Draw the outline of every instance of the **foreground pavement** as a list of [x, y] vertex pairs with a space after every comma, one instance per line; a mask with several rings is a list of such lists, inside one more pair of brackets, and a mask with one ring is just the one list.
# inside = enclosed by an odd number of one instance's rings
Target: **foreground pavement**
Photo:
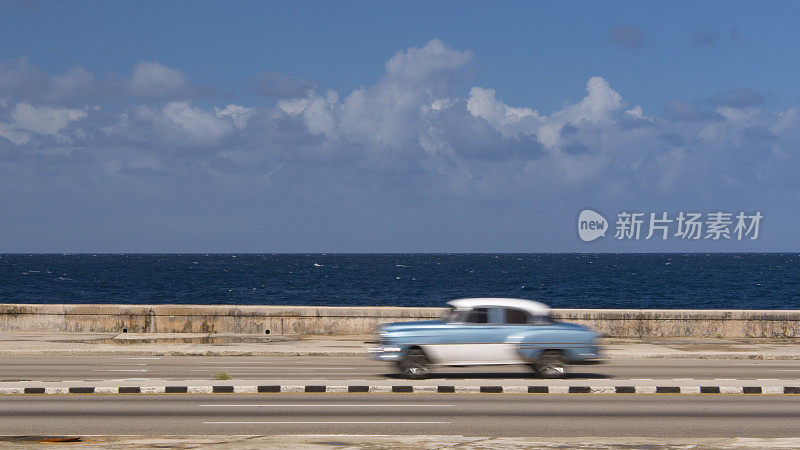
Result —
[[800, 345], [792, 341], [726, 341], [714, 340], [606, 341], [607, 364], [574, 367], [566, 380], [541, 380], [523, 366], [437, 369], [428, 380], [412, 381], [395, 378], [390, 365], [365, 358], [368, 337], [284, 337], [168, 335], [109, 336], [99, 335], [21, 335], [0, 333], [0, 394], [0, 443], [0, 448], [49, 446], [119, 448], [175, 447], [262, 448], [506, 448], [799, 448], [800, 438]]
[[619, 449], [629, 450], [633, 448], [660, 449], [730, 449], [753, 448], [800, 448], [800, 438], [659, 438], [637, 437], [579, 437], [575, 438], [463, 436], [457, 435], [374, 435], [312, 434], [308, 435], [287, 435], [265, 436], [261, 435], [121, 436], [88, 436], [84, 437], [68, 436], [42, 435], [0, 437], [0, 448], [52, 448], [55, 443], [61, 448], [106, 448], [110, 449], [133, 448], [184, 448], [251, 449], [255, 448], [320, 450], [325, 449], [438, 449], [443, 448], [476, 449], [498, 448], [507, 449], [549, 449], [558, 448]]
[[320, 394], [221, 395], [77, 396], [0, 397], [0, 435], [59, 436], [126, 435], [354, 435], [374, 437], [378, 435], [443, 435], [473, 437], [487, 436], [556, 438], [607, 437], [687, 438], [692, 439], [746, 437], [751, 438], [784, 438], [800, 436], [800, 404], [794, 396], [639, 396], [543, 395], [539, 396], [491, 395]]

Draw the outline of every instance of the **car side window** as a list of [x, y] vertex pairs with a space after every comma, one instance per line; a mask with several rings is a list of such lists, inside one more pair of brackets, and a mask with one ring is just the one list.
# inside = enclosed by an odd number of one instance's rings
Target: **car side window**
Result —
[[531, 317], [530, 323], [536, 325], [548, 325], [552, 323], [551, 317], [542, 315], [543, 316], [535, 316]]
[[505, 323], [510, 324], [527, 324], [529, 321], [529, 315], [525, 311], [517, 309], [511, 308], [505, 308]]
[[467, 323], [471, 323], [484, 324], [488, 322], [488, 308], [475, 308], [468, 313], [464, 321]]

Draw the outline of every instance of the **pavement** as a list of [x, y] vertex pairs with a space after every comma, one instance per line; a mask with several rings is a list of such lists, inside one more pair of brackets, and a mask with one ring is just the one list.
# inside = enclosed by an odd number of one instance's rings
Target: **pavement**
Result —
[[[176, 333], [165, 334], [153, 333], [140, 334], [132, 333], [111, 334], [97, 333], [27, 333], [1, 332], [0, 337], [0, 356], [71, 355], [92, 355], [210, 356], [365, 356], [375, 336], [283, 336]], [[690, 338], [636, 339], [605, 338], [601, 341], [608, 359], [657, 358], [680, 359], [742, 359], [793, 360], [800, 359], [800, 339], [704, 339]]]
[[603, 339], [607, 364], [592, 366], [571, 366], [567, 379], [542, 381], [523, 366], [439, 368], [427, 380], [411, 381], [394, 377], [391, 365], [365, 358], [373, 336], [281, 336], [182, 334], [88, 334], [0, 333], [0, 393], [17, 395], [0, 395], [0, 448], [51, 446], [70, 448], [202, 448], [212, 446], [220, 448], [485, 448], [799, 448], [800, 440], [800, 340], [736, 339]]
[[397, 377], [391, 365], [366, 358], [371, 336], [282, 336], [122, 334], [118, 335], [2, 333], [0, 337], [0, 394], [92, 392], [101, 393], [138, 392], [242, 392], [359, 392], [391, 392], [394, 388], [406, 392], [495, 392], [682, 393], [796, 394], [800, 385], [800, 345], [796, 341], [696, 339], [631, 340], [605, 339], [606, 364], [571, 366], [564, 380], [540, 380], [525, 366], [436, 367], [429, 379], [411, 382]]
[[[159, 380], [166, 382], [185, 380], [197, 380], [202, 383], [229, 378], [231, 382], [242, 384], [289, 382], [309, 384], [395, 384], [408, 382], [398, 377], [392, 364], [358, 356], [138, 356], [121, 355], [110, 356], [57, 355], [53, 356], [0, 356], [0, 384], [18, 382], [63, 382], [142, 381]], [[736, 380], [794, 382], [800, 377], [800, 360], [684, 359], [640, 359], [611, 359], [602, 365], [569, 365], [566, 380], [552, 380], [584, 384], [588, 383], [657, 380]], [[481, 384], [514, 383], [520, 385], [543, 381], [529, 367], [522, 365], [501, 366], [434, 367], [427, 382], [442, 384], [465, 383]]]
[[346, 434], [292, 435], [166, 435], [160, 436], [138, 435], [122, 435], [62, 436], [44, 435], [0, 436], [0, 448], [52, 449], [54, 445], [65, 449], [86, 448], [117, 449], [162, 448], [178, 449], [213, 448], [222, 450], [235, 449], [306, 449], [310, 450], [331, 449], [358, 449], [381, 450], [406, 449], [439, 449], [446, 448], [469, 449], [605, 449], [613, 450], [648, 449], [652, 450], [671, 449], [681, 450], [692, 449], [740, 449], [744, 448], [793, 449], [800, 447], [800, 438], [751, 438], [747, 437], [715, 438], [586, 437], [574, 438], [466, 436], [454, 435], [351, 435]]
[[536, 397], [500, 394], [491, 396], [451, 394], [412, 395], [406, 394], [277, 394], [268, 396], [253, 394], [178, 395], [156, 396], [0, 396], [0, 434], [20, 436], [82, 436], [89, 439], [97, 435], [228, 435], [313, 436], [316, 442], [335, 446], [342, 435], [372, 438], [380, 436], [437, 435], [472, 437], [536, 437], [540, 439], [589, 439], [599, 436], [607, 438], [714, 439], [741, 437], [764, 439], [797, 438], [800, 434], [800, 402], [789, 396], [696, 396], [664, 395], [642, 396], [541, 395]]
[[361, 356], [111, 356], [58, 355], [54, 356], [0, 356], [0, 395], [83, 394], [265, 393], [439, 393], [596, 394], [800, 394], [800, 360], [682, 359], [611, 359], [601, 365], [572, 365], [564, 379], [541, 379], [525, 366], [437, 367], [426, 380], [408, 380], [397, 377], [391, 364], [372, 360]]
[[0, 437], [0, 448], [52, 449], [55, 444], [60, 448], [95, 448], [112, 449], [173, 448], [184, 449], [212, 447], [219, 450], [268, 448], [309, 450], [336, 449], [352, 450], [357, 449], [384, 450], [401, 449], [439, 449], [446, 448], [469, 449], [593, 449], [626, 450], [643, 448], [652, 450], [671, 449], [705, 449], [780, 448], [795, 449], [800, 447], [800, 438], [750, 438], [742, 437], [720, 438], [684, 438], [614, 437], [508, 437], [441, 435], [380, 435], [314, 434], [308, 435], [194, 435], [183, 436], [165, 435], [156, 436], [126, 435], [111, 436], [107, 435], [81, 436], [36, 435]]

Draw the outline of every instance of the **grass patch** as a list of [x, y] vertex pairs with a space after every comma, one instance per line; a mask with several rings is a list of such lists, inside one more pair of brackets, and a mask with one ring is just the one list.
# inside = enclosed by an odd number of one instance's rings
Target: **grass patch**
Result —
[[231, 380], [232, 378], [228, 373], [224, 372], [217, 372], [213, 377], [214, 380]]

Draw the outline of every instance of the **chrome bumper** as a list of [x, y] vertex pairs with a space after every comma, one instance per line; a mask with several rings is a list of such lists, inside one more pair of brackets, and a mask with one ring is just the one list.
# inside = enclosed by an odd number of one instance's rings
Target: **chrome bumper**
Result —
[[400, 359], [402, 355], [402, 348], [393, 346], [387, 346], [385, 347], [379, 347], [367, 348], [368, 353], [370, 358], [382, 361], [396, 361]]

